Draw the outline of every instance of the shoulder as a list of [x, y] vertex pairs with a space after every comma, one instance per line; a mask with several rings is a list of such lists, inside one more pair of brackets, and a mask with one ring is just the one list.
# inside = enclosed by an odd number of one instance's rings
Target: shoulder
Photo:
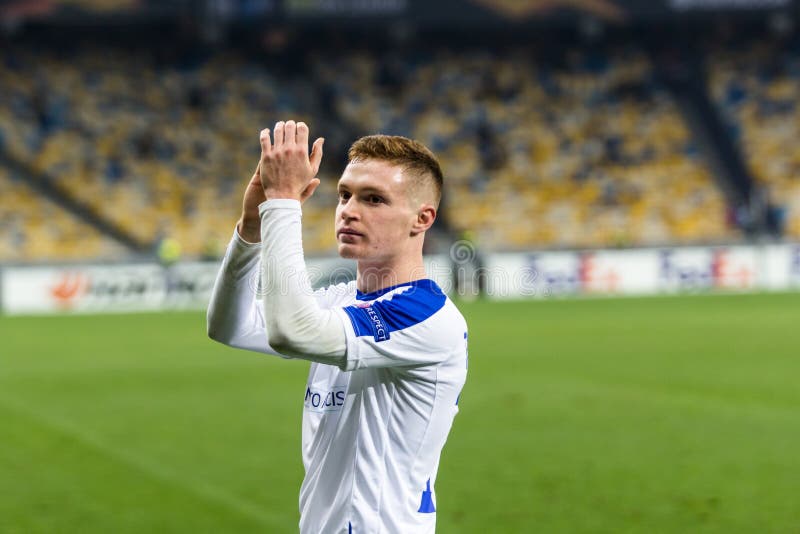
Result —
[[357, 335], [372, 335], [385, 329], [386, 335], [396, 332], [413, 333], [424, 336], [428, 344], [438, 340], [446, 340], [458, 339], [466, 330], [466, 322], [454, 304], [433, 280], [423, 279], [397, 288], [371, 301], [359, 302], [344, 309], [350, 317]]
[[333, 285], [316, 290], [314, 294], [319, 304], [323, 308], [328, 308], [338, 306], [345, 306], [355, 299], [356, 292], [356, 281], [350, 281]]
[[400, 330], [418, 325], [428, 320], [440, 312], [444, 308], [448, 298], [436, 283], [428, 279], [423, 279], [399, 286], [371, 301], [360, 303], [358, 307], [375, 309], [384, 317], [393, 330]]
[[440, 310], [425, 321], [424, 328], [425, 335], [428, 339], [437, 340], [437, 345], [443, 349], [461, 351], [468, 332], [467, 322], [455, 304], [451, 299], [446, 298]]

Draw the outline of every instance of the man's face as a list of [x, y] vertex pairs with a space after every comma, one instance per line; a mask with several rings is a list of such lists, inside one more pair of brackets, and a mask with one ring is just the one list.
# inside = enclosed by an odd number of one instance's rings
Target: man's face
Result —
[[417, 212], [409, 196], [410, 187], [401, 167], [380, 160], [368, 160], [348, 164], [338, 184], [339, 201], [337, 206], [335, 228], [340, 257], [361, 260], [388, 261], [404, 251], [417, 218]]

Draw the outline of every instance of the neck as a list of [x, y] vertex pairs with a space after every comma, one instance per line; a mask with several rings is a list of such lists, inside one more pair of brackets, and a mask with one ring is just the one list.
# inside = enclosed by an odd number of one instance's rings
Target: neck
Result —
[[369, 293], [389, 287], [422, 279], [427, 277], [421, 254], [412, 260], [389, 264], [385, 262], [377, 263], [371, 263], [359, 260], [357, 268], [357, 289], [363, 293]]

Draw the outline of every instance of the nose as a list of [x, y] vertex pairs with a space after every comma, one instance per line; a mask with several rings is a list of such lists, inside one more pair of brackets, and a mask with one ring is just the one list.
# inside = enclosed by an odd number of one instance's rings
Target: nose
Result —
[[339, 212], [340, 218], [346, 221], [357, 220], [359, 217], [357, 209], [356, 204], [355, 196], [352, 196], [343, 204], [340, 203], [339, 208]]

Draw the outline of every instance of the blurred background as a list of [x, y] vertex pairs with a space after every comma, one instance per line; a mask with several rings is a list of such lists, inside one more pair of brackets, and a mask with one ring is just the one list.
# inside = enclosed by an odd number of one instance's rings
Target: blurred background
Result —
[[0, 142], [3, 232], [0, 259], [7, 262], [116, 260], [152, 256], [163, 239], [173, 239], [183, 259], [219, 258], [238, 214], [241, 190], [259, 158], [256, 132], [286, 116], [309, 121], [316, 135], [327, 137], [322, 190], [308, 205], [305, 246], [311, 256], [335, 255], [330, 194], [343, 167], [348, 146], [358, 136], [377, 132], [406, 135], [423, 141], [440, 156], [446, 175], [446, 196], [436, 233], [450, 238], [468, 230], [486, 251], [738, 243], [756, 239], [800, 239], [800, 153], [796, 148], [800, 60], [795, 32], [797, 5], [792, 1], [740, 2], [666, 1], [446, 1], [197, 1], [2, 1], [2, 48]]
[[[439, 156], [446, 177], [440, 216], [426, 243], [430, 275], [459, 301], [470, 324], [472, 374], [441, 471], [440, 530], [446, 532], [798, 532], [797, 467], [790, 451], [799, 445], [797, 374], [800, 260], [800, 1], [784, 0], [0, 0], [0, 310], [0, 438], [0, 532], [293, 531], [300, 476], [298, 402], [305, 368], [221, 349], [205, 340], [202, 311], [240, 210], [242, 192], [259, 158], [258, 131], [288, 117], [308, 122], [313, 137], [326, 137], [321, 188], [304, 207], [304, 246], [316, 285], [354, 276], [353, 266], [336, 258], [333, 225], [336, 186], [351, 141], [370, 133], [398, 134], [421, 140]], [[275, 404], [291, 412], [284, 429], [260, 408]], [[624, 299], [566, 299], [588, 295], [637, 297]]]

